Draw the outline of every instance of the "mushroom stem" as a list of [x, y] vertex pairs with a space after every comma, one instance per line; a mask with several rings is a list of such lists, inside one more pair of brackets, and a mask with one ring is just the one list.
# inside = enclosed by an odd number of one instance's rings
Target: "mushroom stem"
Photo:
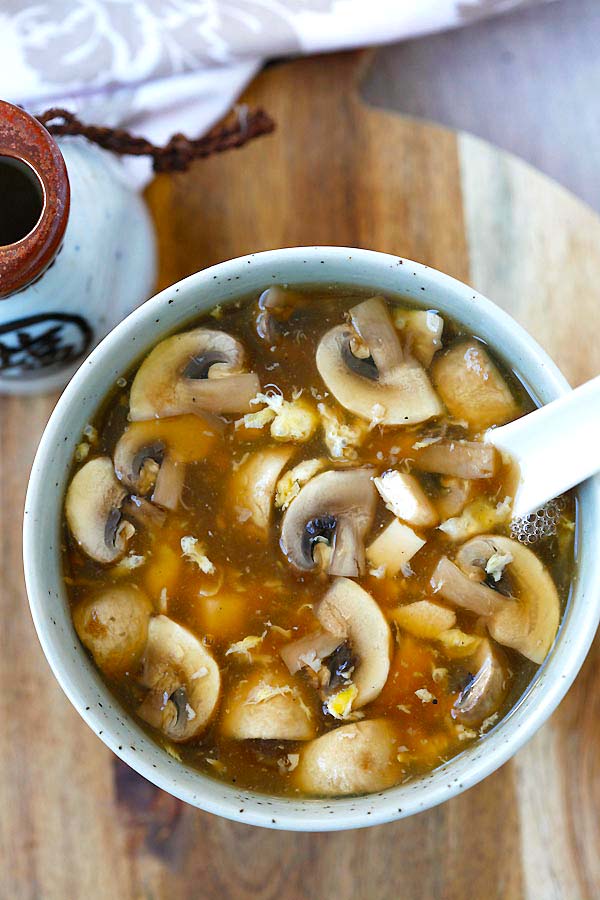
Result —
[[423, 471], [452, 476], [463, 479], [480, 479], [493, 477], [497, 469], [498, 461], [498, 454], [493, 446], [477, 442], [461, 441], [441, 441], [423, 448], [416, 453], [414, 461], [415, 467]]
[[167, 509], [172, 510], [177, 509], [180, 503], [185, 479], [185, 465], [178, 463], [168, 456], [164, 459], [159, 469], [152, 498], [153, 502]]
[[468, 610], [479, 615], [487, 617], [500, 610], [506, 601], [504, 597], [478, 581], [474, 581], [465, 575], [448, 557], [441, 557], [431, 577], [431, 585], [434, 591], [442, 597], [455, 605]]
[[354, 327], [369, 349], [370, 353], [380, 377], [383, 377], [393, 369], [403, 364], [404, 356], [398, 335], [392, 323], [385, 301], [380, 297], [372, 297], [351, 309], [350, 313]]
[[333, 552], [329, 566], [329, 574], [333, 576], [342, 576], [355, 577], [365, 570], [365, 549], [356, 525], [351, 519], [340, 518], [336, 529], [333, 547]]

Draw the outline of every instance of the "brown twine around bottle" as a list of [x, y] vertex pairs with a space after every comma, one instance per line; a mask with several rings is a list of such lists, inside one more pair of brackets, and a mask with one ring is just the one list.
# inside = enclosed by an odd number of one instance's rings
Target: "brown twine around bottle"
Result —
[[174, 134], [163, 147], [155, 145], [143, 137], [137, 136], [124, 129], [84, 124], [73, 113], [61, 108], [50, 108], [37, 118], [51, 135], [80, 135], [103, 148], [119, 155], [151, 156], [155, 172], [186, 171], [192, 161], [242, 146], [255, 138], [272, 132], [276, 124], [263, 109], [250, 110], [244, 105], [236, 107], [231, 116], [223, 123], [216, 126], [205, 135], [196, 139], [191, 139], [180, 133]]

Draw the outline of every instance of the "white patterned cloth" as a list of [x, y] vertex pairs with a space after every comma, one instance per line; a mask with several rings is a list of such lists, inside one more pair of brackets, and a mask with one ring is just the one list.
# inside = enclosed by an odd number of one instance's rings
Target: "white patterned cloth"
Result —
[[474, 21], [483, 16], [529, 5], [533, 0], [319, 0], [0, 0], [0, 97], [21, 104], [34, 113], [55, 105], [66, 106], [89, 122], [111, 125], [121, 124], [159, 143], [178, 130], [196, 138], [223, 115], [265, 58], [384, 43]]

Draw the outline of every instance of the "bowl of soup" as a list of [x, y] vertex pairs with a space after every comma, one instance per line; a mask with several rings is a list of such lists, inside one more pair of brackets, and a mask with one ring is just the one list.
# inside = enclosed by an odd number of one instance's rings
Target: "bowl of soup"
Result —
[[538, 345], [508, 315], [468, 287], [434, 270], [390, 255], [344, 248], [295, 248], [261, 253], [219, 264], [166, 289], [123, 321], [89, 357], [64, 392], [45, 430], [32, 471], [25, 510], [24, 555], [28, 594], [39, 639], [58, 681], [86, 722], [119, 757], [161, 788], [202, 809], [250, 824], [298, 830], [335, 830], [382, 823], [427, 809], [478, 782], [514, 754], [559, 704], [585, 658], [600, 615], [599, 564], [594, 548], [600, 528], [600, 487], [596, 478], [524, 520], [512, 521], [511, 505], [519, 475], [512, 463], [485, 441], [485, 433], [570, 390], [566, 381]]

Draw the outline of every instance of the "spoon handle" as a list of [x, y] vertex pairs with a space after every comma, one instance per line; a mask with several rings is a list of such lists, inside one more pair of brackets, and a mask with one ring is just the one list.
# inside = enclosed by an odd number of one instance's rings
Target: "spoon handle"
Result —
[[600, 471], [600, 375], [564, 396], [511, 423], [489, 430], [485, 437], [486, 441], [512, 456], [519, 466], [521, 478], [513, 504], [513, 518], [523, 517], [541, 507], [548, 501]]

